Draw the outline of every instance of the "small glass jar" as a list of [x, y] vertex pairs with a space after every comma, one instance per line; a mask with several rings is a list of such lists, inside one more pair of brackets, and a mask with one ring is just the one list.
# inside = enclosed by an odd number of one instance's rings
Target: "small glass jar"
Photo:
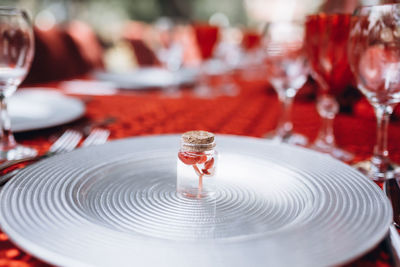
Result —
[[178, 153], [177, 168], [177, 192], [189, 198], [201, 198], [211, 196], [215, 193], [215, 178], [214, 178], [217, 162], [217, 157], [218, 153], [214, 150], [215, 145], [214, 134], [204, 131], [191, 131], [183, 134], [181, 138], [181, 145]]

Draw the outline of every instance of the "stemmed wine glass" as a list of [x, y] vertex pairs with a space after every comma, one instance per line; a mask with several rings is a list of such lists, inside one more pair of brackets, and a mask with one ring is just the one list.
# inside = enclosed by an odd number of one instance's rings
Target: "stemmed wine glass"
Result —
[[179, 33], [180, 27], [177, 23], [170, 19], [166, 18], [162, 18], [156, 22], [155, 27], [159, 40], [158, 39], [159, 46], [157, 50], [157, 56], [164, 68], [170, 72], [172, 78], [171, 83], [165, 88], [164, 92], [166, 96], [173, 97], [180, 97], [181, 95], [179, 88], [180, 88], [179, 81], [179, 73], [177, 73], [181, 70], [183, 63], [183, 48], [182, 44], [179, 39]]
[[280, 142], [288, 143], [298, 145], [306, 145], [308, 141], [306, 137], [302, 135], [293, 132], [293, 125], [291, 119], [291, 109], [294, 98], [299, 89], [303, 86], [307, 79], [308, 73], [307, 59], [304, 48], [304, 22], [297, 22], [289, 21], [287, 22], [280, 22], [268, 23], [266, 27], [264, 36], [265, 56], [266, 67], [269, 81], [276, 91], [282, 107], [282, 113], [277, 128], [274, 133], [265, 135], [268, 138]]
[[265, 72], [263, 69], [264, 62], [262, 45], [262, 34], [253, 29], [244, 29], [242, 33], [243, 35], [241, 43], [242, 56], [241, 61], [241, 72], [244, 79], [250, 81], [255, 79], [264, 78]]
[[198, 83], [195, 89], [196, 94], [201, 97], [212, 97], [212, 90], [208, 83], [207, 68], [209, 67], [207, 63], [212, 59], [214, 52], [216, 46], [219, 38], [219, 28], [218, 26], [205, 23], [197, 23], [193, 25], [195, 37], [200, 53], [202, 60], [200, 71], [200, 78]]
[[307, 16], [306, 23], [306, 48], [310, 64], [312, 75], [319, 85], [317, 104], [317, 109], [319, 114], [322, 119], [322, 126], [317, 137], [312, 147], [321, 152], [327, 153], [340, 160], [349, 161], [353, 158], [352, 154], [336, 146], [333, 128], [333, 121], [336, 115], [339, 111], [339, 105], [336, 99], [345, 89], [348, 84], [353, 79], [347, 57], [347, 44], [351, 20], [351, 14], [330, 14], [321, 13]]
[[349, 61], [353, 72], [355, 76], [358, 88], [363, 93], [374, 108], [377, 120], [377, 140], [372, 158], [368, 161], [362, 162], [355, 166], [373, 180], [380, 181], [399, 177], [400, 171], [394, 164], [390, 162], [387, 146], [387, 131], [390, 117], [396, 104], [400, 102], [400, 4], [385, 4], [387, 5], [367, 6], [358, 8], [355, 12], [351, 29], [348, 47], [349, 51]]
[[27, 74], [33, 58], [34, 50], [34, 38], [31, 23], [26, 12], [16, 8], [1, 7], [0, 10], [0, 136], [1, 140], [0, 145], [0, 160], [18, 159], [36, 155], [36, 150], [26, 147], [17, 144], [11, 131], [11, 125], [9, 116], [7, 110], [7, 100], [16, 90]]

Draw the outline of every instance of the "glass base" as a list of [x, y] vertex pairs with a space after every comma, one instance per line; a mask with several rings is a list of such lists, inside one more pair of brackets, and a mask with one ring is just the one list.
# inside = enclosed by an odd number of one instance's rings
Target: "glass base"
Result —
[[163, 96], [169, 98], [180, 98], [182, 95], [182, 93], [178, 87], [173, 87], [175, 88], [165, 88], [163, 91]]
[[198, 84], [194, 89], [194, 94], [196, 97], [203, 98], [214, 98], [215, 96], [214, 89], [209, 86], [205, 84]]
[[35, 156], [37, 155], [37, 151], [35, 149], [27, 147], [21, 145], [17, 145], [17, 146], [9, 150], [4, 150], [0, 151], [0, 160], [4, 161], [7, 160], [11, 160], [22, 159]]
[[328, 154], [337, 159], [344, 162], [349, 162], [354, 159], [354, 155], [351, 153], [335, 146], [326, 145], [325, 143], [316, 141], [311, 147], [311, 149], [318, 151], [322, 153]]
[[274, 142], [300, 146], [306, 146], [308, 143], [308, 138], [300, 134], [296, 133], [289, 134], [284, 136], [284, 137], [278, 135], [277, 136], [275, 132], [264, 135], [264, 138], [268, 139]]
[[233, 97], [238, 95], [240, 92], [240, 87], [233, 83], [227, 83], [219, 87], [219, 94], [225, 96], [229, 96]]
[[352, 166], [372, 180], [382, 182], [391, 179], [396, 178], [400, 178], [400, 166], [396, 164], [390, 162], [385, 172], [379, 171], [376, 167], [372, 162], [367, 160], [368, 161], [362, 161], [355, 164]]

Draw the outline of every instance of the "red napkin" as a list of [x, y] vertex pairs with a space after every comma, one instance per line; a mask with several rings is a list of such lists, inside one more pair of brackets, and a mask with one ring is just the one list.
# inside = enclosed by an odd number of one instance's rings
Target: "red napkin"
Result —
[[90, 68], [103, 68], [103, 49], [95, 33], [91, 27], [87, 24], [81, 21], [72, 21], [66, 28], [66, 33], [73, 41], [85, 62]]
[[140, 66], [148, 66], [159, 65], [159, 62], [155, 54], [149, 45], [149, 38], [151, 38], [151, 29], [150, 25], [144, 24], [146, 23], [133, 21], [128, 23], [127, 23], [123, 31], [122, 37], [126, 40], [131, 44], [135, 54], [137, 61]]
[[89, 68], [82, 56], [76, 45], [68, 34], [59, 27], [54, 27], [46, 31], [35, 28], [34, 30], [35, 34], [35, 54], [29, 74], [25, 82], [27, 83], [44, 82], [69, 78], [87, 72]]

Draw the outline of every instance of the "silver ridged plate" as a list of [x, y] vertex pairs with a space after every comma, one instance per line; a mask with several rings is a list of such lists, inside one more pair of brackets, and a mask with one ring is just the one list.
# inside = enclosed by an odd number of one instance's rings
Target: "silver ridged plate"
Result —
[[26, 169], [2, 189], [0, 216], [1, 227], [21, 248], [50, 263], [65, 266], [299, 266], [322, 266], [343, 264], [361, 255], [374, 247], [386, 235], [392, 217], [391, 206], [381, 190], [372, 182], [348, 166], [327, 156], [301, 148], [274, 144], [261, 139], [229, 136], [217, 136], [217, 146], [220, 156], [215, 179], [217, 190], [215, 196], [199, 200], [185, 198], [175, 192], [176, 168], [176, 155], [179, 144], [179, 136], [155, 136], [116, 141], [100, 146], [81, 149], [42, 161]]

